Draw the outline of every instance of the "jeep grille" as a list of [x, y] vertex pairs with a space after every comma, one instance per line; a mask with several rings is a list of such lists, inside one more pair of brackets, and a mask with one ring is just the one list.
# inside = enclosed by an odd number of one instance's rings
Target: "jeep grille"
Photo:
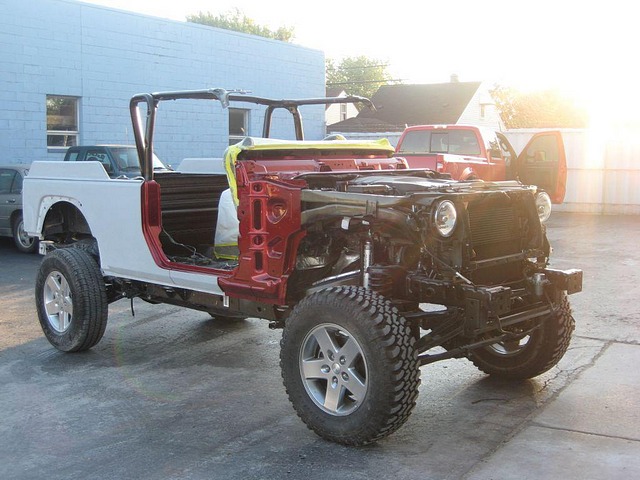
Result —
[[512, 205], [490, 205], [480, 204], [478, 205], [470, 205], [468, 210], [472, 245], [476, 253], [476, 260], [484, 259], [516, 253], [520, 251], [522, 243], [521, 221], [519, 220], [515, 210]]
[[[468, 207], [470, 234], [470, 241], [473, 261], [481, 261], [511, 256], [521, 253], [526, 249], [530, 242], [531, 231], [526, 212], [522, 205], [522, 200], [515, 201], [506, 197], [502, 200], [483, 201], [476, 203], [471, 203]], [[473, 281], [484, 285], [497, 284], [507, 281], [516, 280], [522, 276], [521, 261], [512, 261], [474, 270], [471, 276]]]

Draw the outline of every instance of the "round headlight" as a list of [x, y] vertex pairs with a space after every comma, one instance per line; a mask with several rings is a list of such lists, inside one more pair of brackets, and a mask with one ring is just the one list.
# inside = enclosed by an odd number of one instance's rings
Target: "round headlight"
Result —
[[546, 222], [549, 218], [551, 214], [552, 203], [550, 197], [547, 193], [542, 191], [537, 193], [535, 198], [536, 208], [539, 218], [541, 222]]
[[434, 223], [436, 229], [441, 236], [448, 237], [454, 232], [457, 221], [457, 212], [453, 203], [449, 200], [444, 200], [437, 205], [434, 215]]

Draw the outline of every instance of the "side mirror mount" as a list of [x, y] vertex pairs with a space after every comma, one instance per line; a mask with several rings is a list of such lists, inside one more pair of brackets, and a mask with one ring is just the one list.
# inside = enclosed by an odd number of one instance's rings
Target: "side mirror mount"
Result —
[[491, 158], [498, 159], [502, 158], [502, 153], [500, 149], [498, 148], [493, 148], [489, 150]]

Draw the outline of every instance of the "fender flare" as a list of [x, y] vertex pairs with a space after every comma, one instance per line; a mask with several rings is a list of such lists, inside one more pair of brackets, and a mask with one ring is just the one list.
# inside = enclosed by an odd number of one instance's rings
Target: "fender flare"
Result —
[[38, 219], [36, 227], [40, 240], [42, 237], [44, 222], [48, 214], [52, 207], [62, 202], [68, 203], [76, 207], [84, 217], [85, 219], [87, 218], [82, 209], [82, 203], [73, 197], [61, 196], [46, 196], [42, 198], [38, 211]]

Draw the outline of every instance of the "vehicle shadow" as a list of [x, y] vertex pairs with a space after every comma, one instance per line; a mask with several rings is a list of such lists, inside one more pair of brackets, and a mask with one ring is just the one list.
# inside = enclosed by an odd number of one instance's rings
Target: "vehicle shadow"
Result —
[[[279, 359], [280, 332], [269, 329], [266, 321], [254, 319], [230, 322], [215, 321], [205, 313], [164, 306], [140, 307], [132, 318], [123, 306], [110, 320], [103, 340], [89, 351], [69, 355], [55, 350], [43, 337], [0, 352], [0, 377], [3, 381], [0, 406], [5, 413], [6, 443], [15, 446], [14, 466], [34, 477], [46, 472], [87, 471], [82, 459], [89, 455], [94, 459], [96, 476], [115, 479], [121, 470], [147, 478], [190, 476], [204, 478], [215, 470], [215, 478], [323, 478], [340, 475], [348, 479], [381, 478], [428, 478], [459, 478], [520, 428], [566, 382], [560, 366], [535, 379], [511, 382], [486, 376], [464, 359], [449, 360], [424, 367], [417, 405], [407, 423], [390, 437], [365, 448], [350, 448], [325, 441], [307, 429], [294, 413], [281, 382]], [[44, 438], [58, 438], [56, 445], [40, 441]], [[35, 460], [26, 451], [37, 451], [42, 455]]]

